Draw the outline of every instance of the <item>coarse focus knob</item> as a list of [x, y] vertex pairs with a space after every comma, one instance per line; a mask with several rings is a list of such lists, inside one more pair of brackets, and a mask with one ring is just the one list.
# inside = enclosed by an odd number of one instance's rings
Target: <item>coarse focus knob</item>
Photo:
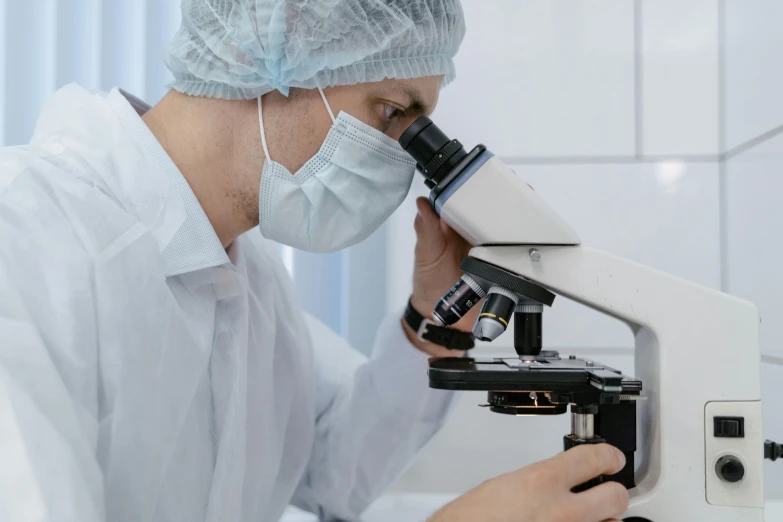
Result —
[[744, 464], [735, 456], [727, 455], [718, 460], [715, 467], [717, 475], [726, 482], [733, 483], [739, 482], [744, 478], [745, 472]]

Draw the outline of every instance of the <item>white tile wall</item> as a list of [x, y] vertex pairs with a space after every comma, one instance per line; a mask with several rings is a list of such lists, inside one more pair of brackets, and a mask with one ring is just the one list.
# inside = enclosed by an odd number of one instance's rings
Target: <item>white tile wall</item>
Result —
[[783, 124], [783, 32], [783, 3], [779, 0], [724, 0], [725, 17], [724, 62], [726, 148], [730, 149]]
[[728, 292], [753, 301], [758, 307], [762, 316], [762, 347], [765, 351], [783, 354], [783, 330], [780, 326], [783, 315], [783, 261], [783, 243], [781, 239], [783, 230], [783, 134], [778, 136], [731, 159], [726, 163]]
[[646, 155], [686, 155], [697, 154], [716, 155], [719, 151], [718, 112], [719, 2], [715, 0], [655, 0], [641, 2], [642, 72], [642, 152]]
[[567, 2], [553, 2], [549, 0], [465, 0], [464, 5], [468, 27], [467, 36], [456, 60], [458, 81], [444, 90], [434, 118], [446, 130], [471, 147], [480, 141], [489, 144], [495, 153], [504, 156], [573, 156], [632, 155], [634, 151], [634, 105], [633, 2], [625, 0], [574, 0]]

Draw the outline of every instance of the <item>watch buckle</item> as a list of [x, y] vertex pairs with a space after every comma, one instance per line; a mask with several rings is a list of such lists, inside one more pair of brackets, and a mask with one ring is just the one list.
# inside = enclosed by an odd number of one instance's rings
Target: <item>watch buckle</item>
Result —
[[437, 326], [437, 323], [428, 318], [425, 317], [421, 322], [418, 329], [416, 333], [416, 337], [419, 341], [424, 342], [432, 342], [422, 337], [428, 333], [428, 328], [430, 325]]

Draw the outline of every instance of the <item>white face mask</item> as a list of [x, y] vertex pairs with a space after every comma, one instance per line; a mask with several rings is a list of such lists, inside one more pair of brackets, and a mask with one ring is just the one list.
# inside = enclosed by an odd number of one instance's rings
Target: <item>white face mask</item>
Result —
[[270, 159], [264, 132], [261, 97], [257, 98], [262, 142], [266, 158], [262, 174], [259, 205], [260, 231], [267, 238], [303, 250], [313, 252], [332, 252], [358, 243], [373, 233], [403, 201], [409, 190], [415, 170], [415, 162], [395, 141], [376, 129], [343, 112], [335, 118], [322, 90], [318, 88], [333, 123], [319, 151], [293, 175], [282, 165]]

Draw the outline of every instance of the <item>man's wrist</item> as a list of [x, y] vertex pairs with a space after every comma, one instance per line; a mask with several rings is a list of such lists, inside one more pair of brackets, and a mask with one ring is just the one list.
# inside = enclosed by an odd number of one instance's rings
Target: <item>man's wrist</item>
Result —
[[[444, 506], [428, 519], [427, 522], [472, 522], [478, 520], [483, 520], [487, 515], [487, 508], [495, 503], [497, 498], [493, 497], [492, 486], [493, 479], [480, 485], [463, 495], [453, 500]], [[493, 517], [492, 520], [501, 520]]]
[[408, 340], [414, 347], [423, 352], [428, 353], [426, 349], [426, 345], [431, 343], [427, 343], [418, 339], [417, 334], [407, 323], [404, 318], [400, 318], [400, 322], [404, 332]]
[[443, 327], [428, 317], [420, 313], [416, 308], [412, 297], [403, 315], [401, 323], [404, 331], [410, 343], [419, 350], [432, 356], [443, 357], [462, 356], [464, 351], [473, 348], [475, 344], [473, 334], [449, 327]]
[[457, 357], [461, 356], [461, 352], [455, 351], [442, 346], [419, 339], [416, 331], [413, 330], [407, 323], [404, 318], [400, 318], [400, 324], [408, 340], [414, 348], [432, 357]]
[[415, 292], [411, 296], [409, 301], [411, 306], [421, 315], [425, 317], [431, 317], [432, 311], [434, 310], [437, 299], [433, 300], [420, 297]]

